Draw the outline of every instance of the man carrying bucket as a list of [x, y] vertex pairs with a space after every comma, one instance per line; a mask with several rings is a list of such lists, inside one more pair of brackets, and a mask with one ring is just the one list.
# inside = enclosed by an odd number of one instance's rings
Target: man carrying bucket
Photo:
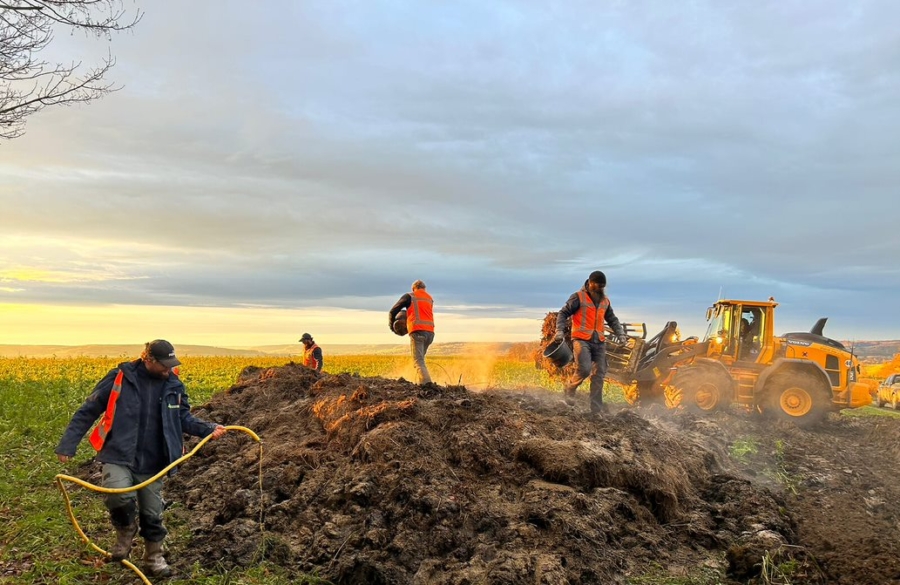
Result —
[[426, 353], [434, 338], [433, 298], [426, 291], [426, 285], [421, 279], [412, 283], [411, 292], [402, 295], [389, 312], [389, 326], [393, 332], [398, 333], [395, 322], [404, 309], [407, 315], [406, 330], [409, 334], [411, 351], [414, 362], [418, 385], [433, 383], [425, 362]]
[[590, 410], [592, 414], [600, 414], [606, 411], [602, 396], [604, 380], [607, 368], [604, 327], [604, 323], [609, 325], [621, 342], [625, 343], [626, 337], [624, 328], [616, 316], [605, 293], [606, 277], [602, 271], [593, 271], [581, 289], [571, 295], [566, 303], [558, 313], [555, 340], [564, 343], [564, 331], [567, 320], [571, 318], [572, 322], [571, 333], [573, 344], [576, 374], [564, 388], [566, 404], [574, 405], [576, 389], [590, 375]]

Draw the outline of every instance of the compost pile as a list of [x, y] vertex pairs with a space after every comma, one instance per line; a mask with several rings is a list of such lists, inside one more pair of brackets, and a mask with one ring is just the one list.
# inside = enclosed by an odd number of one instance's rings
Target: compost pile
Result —
[[[181, 503], [168, 512], [180, 516], [193, 533], [190, 547], [173, 556], [182, 570], [194, 563], [244, 567], [265, 558], [299, 574], [314, 574], [333, 583], [540, 583], [624, 583], [629, 576], [645, 574], [649, 567], [665, 567], [672, 575], [702, 567], [727, 570], [736, 583], [758, 576], [763, 559], [813, 566], [798, 543], [797, 524], [779, 492], [734, 470], [727, 451], [729, 440], [720, 421], [623, 409], [599, 419], [589, 416], [586, 403], [568, 408], [556, 393], [541, 390], [472, 392], [463, 387], [419, 386], [408, 381], [319, 373], [292, 363], [279, 368], [245, 370], [235, 385], [194, 410], [199, 416], [224, 424], [250, 427], [264, 440], [261, 479], [257, 444], [237, 431], [208, 444], [167, 483], [166, 498]], [[827, 582], [810, 569], [808, 583]]]

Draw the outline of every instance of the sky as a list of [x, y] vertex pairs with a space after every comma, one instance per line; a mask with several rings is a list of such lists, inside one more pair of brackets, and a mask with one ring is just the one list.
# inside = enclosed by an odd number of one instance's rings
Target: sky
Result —
[[136, 28], [105, 41], [60, 31], [45, 58], [94, 64], [111, 51], [117, 62], [109, 77], [122, 89], [88, 105], [47, 109], [29, 119], [24, 137], [0, 144], [0, 344], [141, 343], [160, 336], [175, 343], [239, 347], [295, 343], [306, 330], [320, 343], [403, 343], [387, 329], [387, 310], [420, 278], [435, 299], [436, 342], [538, 340], [544, 314], [558, 310], [594, 269], [606, 272], [611, 305], [622, 322], [646, 322], [650, 336], [675, 319], [684, 335], [704, 336], [706, 308], [720, 298], [777, 299], [776, 332], [807, 331], [820, 316], [830, 318], [825, 333], [840, 340], [900, 339], [900, 192], [900, 3], [886, 1], [638, 2], [473, 2], [269, 0], [262, 2], [154, 0], [135, 4], [145, 13]]

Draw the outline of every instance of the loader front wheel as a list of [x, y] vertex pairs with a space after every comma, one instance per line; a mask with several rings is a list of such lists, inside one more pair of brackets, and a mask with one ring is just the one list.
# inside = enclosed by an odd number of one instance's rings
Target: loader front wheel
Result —
[[816, 424], [825, 418], [830, 402], [830, 397], [823, 383], [809, 373], [800, 372], [789, 374], [782, 374], [775, 377], [769, 382], [767, 392], [768, 406], [764, 409], [779, 419], [791, 422], [802, 427], [808, 427]]
[[640, 395], [637, 384], [630, 384], [623, 387], [623, 396], [627, 404], [634, 406], [638, 404], [640, 397]]
[[653, 381], [640, 381], [632, 386], [633, 390], [632, 402], [626, 397], [630, 404], [642, 407], [647, 407], [653, 404], [663, 403], [664, 399], [663, 393], [660, 387]]
[[689, 411], [697, 413], [705, 413], [725, 409], [729, 406], [733, 399], [733, 386], [731, 377], [725, 372], [708, 366], [693, 366], [680, 370], [671, 384], [665, 388], [666, 405], [672, 408], [682, 406]]

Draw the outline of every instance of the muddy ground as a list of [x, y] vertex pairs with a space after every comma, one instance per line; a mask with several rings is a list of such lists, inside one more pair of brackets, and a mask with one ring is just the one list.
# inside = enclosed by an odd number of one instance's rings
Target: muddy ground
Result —
[[900, 583], [900, 483], [896, 479], [900, 420], [886, 417], [851, 418], [834, 414], [818, 428], [805, 430], [770, 422], [739, 411], [702, 418], [657, 407], [642, 409], [614, 405], [609, 416], [590, 418], [584, 389], [575, 408], [564, 406], [558, 393], [540, 390], [472, 392], [462, 387], [420, 386], [401, 380], [322, 374], [291, 364], [278, 368], [245, 371], [233, 387], [195, 410], [199, 416], [225, 424], [250, 427], [264, 442], [261, 482], [257, 444], [239, 431], [209, 443], [167, 483], [166, 498], [180, 504], [169, 510], [193, 531], [192, 547], [177, 553], [176, 567], [185, 570], [192, 564], [249, 565], [264, 557], [299, 574], [314, 574], [333, 583], [498, 584], [626, 583], [639, 576], [718, 576], [723, 583], [862, 584]]

